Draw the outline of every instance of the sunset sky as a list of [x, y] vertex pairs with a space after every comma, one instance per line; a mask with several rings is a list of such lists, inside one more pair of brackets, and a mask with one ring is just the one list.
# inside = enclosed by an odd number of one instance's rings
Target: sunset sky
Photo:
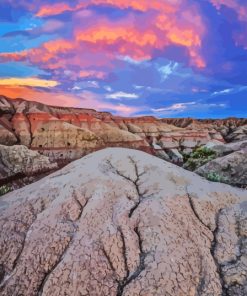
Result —
[[18, 97], [54, 105], [83, 107], [106, 111], [125, 116], [152, 115], [158, 117], [204, 117], [220, 118], [230, 116], [246, 117], [247, 113], [247, 0], [66, 0], [62, 1], [52, 0], [0, 0], [0, 93], [13, 98]]

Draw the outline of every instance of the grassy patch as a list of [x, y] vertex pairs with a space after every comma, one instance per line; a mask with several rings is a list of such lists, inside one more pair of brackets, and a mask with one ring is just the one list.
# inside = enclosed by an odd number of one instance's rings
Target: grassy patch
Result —
[[10, 187], [6, 185], [2, 185], [1, 187], [0, 185], [0, 196], [1, 196], [11, 191], [11, 188]]
[[215, 172], [209, 172], [206, 177], [209, 181], [218, 182], [225, 183], [226, 180], [221, 176], [217, 173]]

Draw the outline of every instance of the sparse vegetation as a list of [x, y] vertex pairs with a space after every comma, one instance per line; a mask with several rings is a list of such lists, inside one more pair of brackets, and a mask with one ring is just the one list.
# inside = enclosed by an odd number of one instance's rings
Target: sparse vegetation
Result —
[[0, 185], [0, 196], [1, 196], [11, 191], [11, 188], [10, 187], [6, 185], [2, 185], [1, 187]]
[[225, 179], [217, 173], [215, 172], [209, 172], [207, 175], [207, 179], [214, 182], [219, 182], [224, 183], [225, 181]]
[[210, 161], [216, 158], [216, 153], [210, 149], [206, 147], [201, 147], [199, 148], [198, 148], [193, 152], [191, 154], [184, 157], [185, 163], [183, 167], [192, 171], [196, 170], [196, 169]]

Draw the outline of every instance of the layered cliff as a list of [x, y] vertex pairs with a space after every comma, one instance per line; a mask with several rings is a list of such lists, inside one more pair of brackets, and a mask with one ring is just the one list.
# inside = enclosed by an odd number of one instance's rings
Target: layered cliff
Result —
[[195, 148], [205, 144], [211, 141], [221, 142], [238, 140], [246, 138], [246, 119], [208, 120], [203, 121], [188, 119], [158, 119], [149, 116], [134, 118], [127, 118], [115, 116], [106, 112], [100, 112], [90, 109], [68, 108], [48, 106], [40, 103], [27, 101], [20, 99], [12, 100], [2, 96], [0, 100], [0, 144], [9, 145], [19, 144], [24, 145], [45, 155], [49, 156], [51, 160], [62, 162], [67, 162], [80, 157], [93, 151], [101, 149], [105, 147], [125, 147], [139, 149], [156, 155], [160, 157], [180, 164], [183, 160], [181, 153], [189, 153]]

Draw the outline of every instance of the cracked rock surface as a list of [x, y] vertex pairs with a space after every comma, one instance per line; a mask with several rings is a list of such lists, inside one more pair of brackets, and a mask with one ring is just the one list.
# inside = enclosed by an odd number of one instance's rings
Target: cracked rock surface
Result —
[[0, 200], [0, 296], [22, 296], [109, 295], [141, 296], [168, 295], [180, 296], [189, 295], [247, 295], [247, 198], [246, 191], [223, 184], [211, 183], [192, 173], [140, 151], [118, 148], [109, 148], [86, 156], [37, 182], [4, 196]]

